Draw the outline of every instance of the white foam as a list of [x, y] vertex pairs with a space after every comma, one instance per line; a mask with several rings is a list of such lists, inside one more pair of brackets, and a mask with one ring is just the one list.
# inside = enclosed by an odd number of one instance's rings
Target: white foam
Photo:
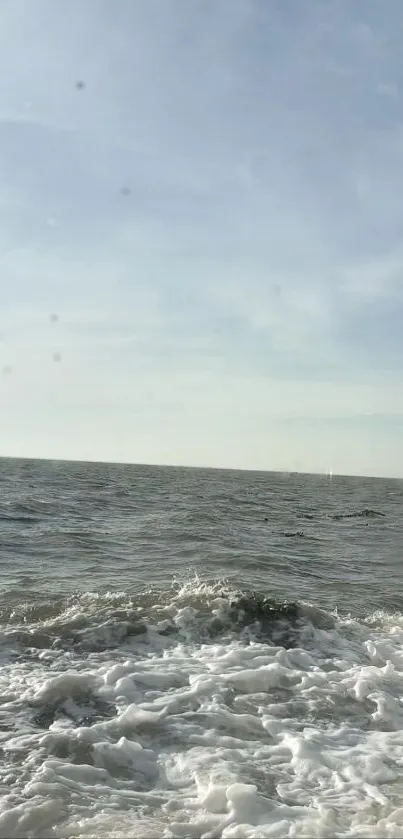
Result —
[[[180, 640], [149, 635], [147, 645], [88, 654], [88, 658], [61, 651], [50, 659], [12, 660], [0, 669], [0, 692], [6, 700], [0, 707], [0, 738], [4, 756], [1, 769], [0, 837], [86, 837], [91, 836], [194, 837], [234, 839], [239, 837], [330, 836], [402, 836], [403, 827], [403, 619], [379, 614], [362, 626], [354, 621], [337, 622], [333, 630], [310, 627], [301, 633], [301, 647], [288, 650], [232, 634], [206, 644], [191, 639], [190, 627], [197, 617], [197, 607], [182, 606], [177, 615], [177, 624], [185, 633]], [[49, 708], [52, 712], [43, 729], [35, 717]]]
[[34, 693], [33, 700], [43, 704], [58, 702], [69, 699], [71, 697], [76, 698], [88, 695], [94, 687], [94, 681], [91, 675], [87, 673], [83, 674], [72, 672], [66, 672], [45, 680]]

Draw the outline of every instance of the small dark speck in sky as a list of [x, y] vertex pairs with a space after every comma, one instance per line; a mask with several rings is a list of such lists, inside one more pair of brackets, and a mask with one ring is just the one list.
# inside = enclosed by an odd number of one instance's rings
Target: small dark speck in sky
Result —
[[128, 187], [126, 186], [121, 188], [121, 193], [123, 196], [127, 196], [131, 194], [131, 189]]
[[3, 368], [3, 374], [8, 375], [9, 375], [12, 373], [13, 369], [11, 365], [5, 365]]
[[85, 84], [84, 81], [80, 80], [79, 79], [76, 83], [76, 89], [78, 90], [82, 90], [85, 88]]
[[59, 318], [58, 314], [53, 312], [53, 313], [50, 314], [49, 318], [52, 323], [56, 323], [57, 322]]
[[52, 357], [53, 357], [54, 362], [59, 363], [61, 362], [62, 358], [61, 353], [59, 352], [54, 352]]

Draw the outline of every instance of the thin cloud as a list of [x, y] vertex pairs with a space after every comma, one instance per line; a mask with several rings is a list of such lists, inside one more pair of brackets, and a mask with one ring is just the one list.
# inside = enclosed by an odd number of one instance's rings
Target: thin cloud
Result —
[[[2, 287], [0, 365], [11, 372], [0, 379], [0, 396], [8, 417], [3, 435], [5, 454], [22, 452], [28, 438], [36, 454], [151, 460], [179, 458], [182, 462], [258, 466], [259, 448], [266, 467], [295, 468], [299, 447], [307, 453], [304, 468], [328, 468], [327, 451], [345, 465], [346, 429], [330, 425], [335, 418], [367, 417], [379, 412], [396, 416], [403, 410], [403, 339], [401, 329], [401, 195], [403, 190], [400, 97], [403, 72], [400, 41], [403, 13], [400, 3], [355, 5], [348, 2], [264, 4], [250, 0], [121, 2], [116, 8], [105, 0], [57, 6], [50, 0], [5, 0], [0, 9], [0, 264]], [[374, 451], [374, 440], [382, 443], [382, 424], [374, 420], [373, 432], [366, 427], [367, 461], [355, 426], [350, 470], [383, 468]], [[280, 425], [299, 418], [298, 445]], [[307, 421], [321, 422], [317, 453]], [[394, 471], [393, 456], [385, 448], [384, 471]], [[30, 412], [32, 428], [28, 436], [24, 419]]]

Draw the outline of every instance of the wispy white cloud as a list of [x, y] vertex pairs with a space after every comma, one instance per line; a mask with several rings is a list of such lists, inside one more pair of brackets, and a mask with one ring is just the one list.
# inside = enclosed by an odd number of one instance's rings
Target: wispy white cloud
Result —
[[396, 424], [392, 435], [375, 415], [400, 417], [403, 378], [401, 198], [403, 188], [401, 104], [403, 65], [399, 39], [403, 10], [398, 0], [381, 7], [375, 0], [366, 3], [297, 1], [265, 4], [250, 0], [112, 2], [96, 0], [55, 5], [51, 0], [4, 0], [0, 10], [0, 371], [3, 452], [243, 465], [287, 468], [326, 468], [328, 456], [350, 471], [394, 471], [392, 449], [374, 456], [386, 433], [402, 448]]

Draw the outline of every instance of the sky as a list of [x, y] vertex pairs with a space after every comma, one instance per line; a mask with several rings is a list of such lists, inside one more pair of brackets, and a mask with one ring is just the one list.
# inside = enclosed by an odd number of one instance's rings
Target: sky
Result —
[[0, 455], [320, 472], [403, 477], [403, 52], [403, 3], [399, 0], [122, 0], [0, 0]]

